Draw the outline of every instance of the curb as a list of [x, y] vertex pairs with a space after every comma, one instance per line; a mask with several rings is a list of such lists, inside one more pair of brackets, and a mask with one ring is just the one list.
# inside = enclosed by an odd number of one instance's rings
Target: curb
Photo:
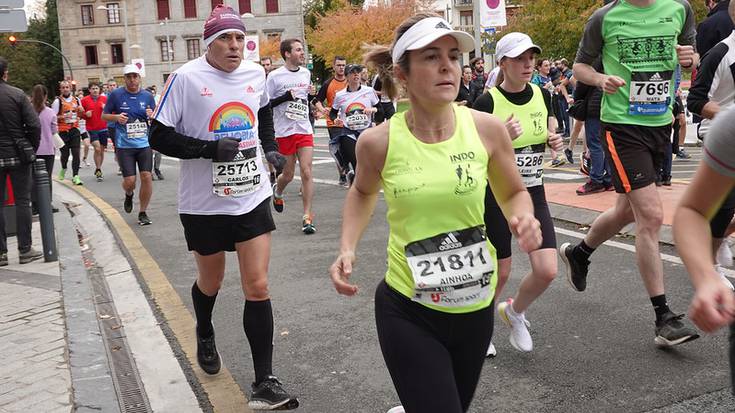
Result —
[[[588, 226], [602, 213], [600, 212], [582, 208], [566, 206], [566, 205], [548, 202], [551, 215], [553, 219], [581, 226]], [[662, 225], [659, 235], [659, 243], [672, 246], [675, 245], [673, 235], [672, 227], [669, 225]], [[635, 224], [629, 224], [618, 233], [624, 237], [635, 238]]]
[[93, 301], [92, 287], [84, 265], [75, 228], [69, 210], [56, 215], [56, 224], [64, 313], [67, 333], [68, 353], [73, 392], [72, 399], [76, 412], [121, 412], [109, 366], [108, 355], [103, 339]]

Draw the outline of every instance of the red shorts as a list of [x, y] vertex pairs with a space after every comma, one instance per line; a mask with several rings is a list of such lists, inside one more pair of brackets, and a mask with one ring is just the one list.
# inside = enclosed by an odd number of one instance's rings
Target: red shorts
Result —
[[309, 134], [295, 134], [284, 137], [280, 137], [276, 139], [278, 146], [279, 152], [283, 155], [294, 155], [299, 148], [306, 147], [313, 147], [313, 135]]

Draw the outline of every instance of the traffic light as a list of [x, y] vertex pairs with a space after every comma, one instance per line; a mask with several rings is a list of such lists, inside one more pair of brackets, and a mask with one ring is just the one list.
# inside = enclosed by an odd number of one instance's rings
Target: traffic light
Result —
[[11, 47], [14, 48], [16, 47], [17, 43], [17, 38], [14, 36], [12, 35], [8, 37], [8, 41], [9, 41]]

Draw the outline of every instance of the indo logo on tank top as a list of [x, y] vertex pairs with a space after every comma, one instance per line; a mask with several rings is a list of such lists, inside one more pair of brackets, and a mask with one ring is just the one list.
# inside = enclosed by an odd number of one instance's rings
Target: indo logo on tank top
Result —
[[476, 157], [474, 152], [470, 151], [451, 155], [450, 156], [450, 160], [454, 167], [454, 171], [457, 178], [457, 183], [453, 192], [457, 195], [466, 195], [475, 191], [480, 183], [472, 176], [471, 167], [472, 163], [476, 162]]
[[247, 106], [239, 102], [228, 102], [218, 108], [212, 116], [209, 125], [209, 131], [214, 133], [214, 140], [225, 138], [231, 138], [239, 140], [239, 152], [232, 162], [212, 162], [212, 173], [213, 193], [218, 196], [226, 197], [231, 196], [235, 197], [243, 196], [256, 191], [261, 185], [261, 172], [262, 164], [257, 153], [258, 143], [254, 128], [256, 121], [253, 111]]

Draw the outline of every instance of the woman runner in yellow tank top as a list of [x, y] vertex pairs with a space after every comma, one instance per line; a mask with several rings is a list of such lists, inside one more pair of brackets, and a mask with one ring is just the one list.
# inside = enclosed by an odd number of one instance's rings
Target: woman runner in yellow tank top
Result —
[[474, 48], [472, 36], [452, 29], [448, 22], [432, 14], [417, 14], [398, 26], [392, 48], [374, 46], [365, 57], [367, 61], [377, 66], [387, 90], [395, 86], [387, 69], [392, 67], [393, 75], [407, 92], [412, 108], [363, 133], [357, 144], [358, 172], [345, 200], [340, 253], [329, 271], [337, 293], [352, 296], [358, 292], [358, 287], [350, 283], [357, 244], [373, 213], [381, 186], [388, 206], [387, 218], [390, 228], [387, 271], [375, 294], [376, 324], [383, 357], [403, 406], [390, 411], [458, 413], [468, 411], [482, 368], [485, 352], [492, 334], [493, 318], [492, 302], [496, 279], [495, 247], [487, 240], [483, 217], [486, 180], [491, 182], [513, 233], [524, 251], [535, 250], [541, 243], [539, 224], [533, 215], [533, 206], [517, 170], [510, 138], [502, 122], [493, 116], [454, 105], [460, 79], [459, 55]]
[[[543, 180], [544, 157], [547, 144], [557, 151], [562, 149], [563, 141], [560, 135], [553, 132], [558, 124], [551, 109], [551, 95], [544, 89], [530, 83], [536, 56], [541, 50], [527, 34], [515, 32], [504, 34], [497, 44], [495, 57], [501, 68], [502, 80], [493, 88], [479, 97], [472, 106], [477, 110], [493, 114], [499, 118], [505, 120], [515, 154], [517, 167], [534, 205], [534, 213], [541, 225], [543, 240], [539, 248], [528, 253], [532, 271], [523, 278], [515, 295], [498, 304], [498, 315], [511, 328], [510, 343], [517, 351], [530, 352], [533, 348], [533, 343], [525, 313], [529, 306], [546, 290], [557, 274], [556, 242], [554, 226], [546, 199]], [[488, 229], [488, 237], [497, 249], [498, 267], [498, 282], [494, 297], [499, 297], [511, 271], [511, 235], [504, 215], [494, 196], [495, 188], [488, 187], [485, 203], [485, 224]], [[492, 344], [488, 347], [487, 356], [495, 356], [495, 348]]]

